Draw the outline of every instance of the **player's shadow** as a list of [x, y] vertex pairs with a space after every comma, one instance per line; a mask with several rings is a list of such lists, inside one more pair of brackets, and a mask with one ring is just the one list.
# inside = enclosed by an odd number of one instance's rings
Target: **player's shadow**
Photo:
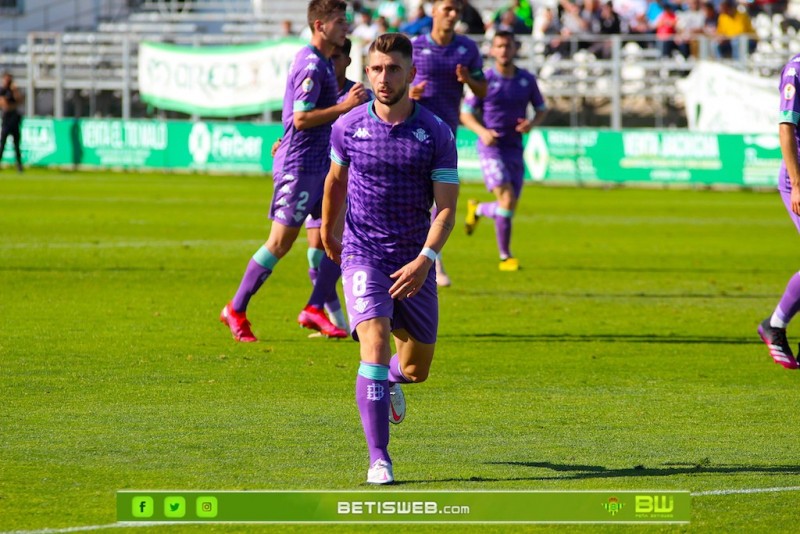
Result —
[[488, 333], [473, 332], [475, 333], [452, 335], [439, 335], [440, 338], [454, 337], [459, 339], [470, 338], [477, 342], [484, 341], [493, 343], [530, 342], [561, 342], [592, 343], [601, 342], [612, 343], [683, 344], [716, 344], [727, 345], [760, 344], [759, 340], [748, 337], [716, 336], [712, 335], [702, 336], [686, 336], [671, 334], [644, 333], [640, 334], [531, 334], [522, 333], [520, 334], [492, 332]]
[[[560, 464], [548, 462], [527, 462], [509, 461], [507, 462], [486, 462], [485, 465], [509, 466], [514, 467], [516, 476], [502, 477], [483, 477], [479, 476], [460, 478], [397, 481], [396, 484], [417, 484], [451, 482], [477, 482], [554, 481], [568, 480], [663, 477], [692, 474], [729, 474], [746, 473], [768, 475], [800, 474], [800, 465], [772, 466], [728, 465], [716, 465], [705, 463], [694, 464], [677, 462], [664, 464], [658, 467], [648, 467], [640, 465], [629, 468], [611, 469], [602, 466], [573, 464]], [[520, 468], [529, 468], [537, 470], [549, 470], [556, 473], [552, 475], [533, 473], [527, 477], [522, 473]]]

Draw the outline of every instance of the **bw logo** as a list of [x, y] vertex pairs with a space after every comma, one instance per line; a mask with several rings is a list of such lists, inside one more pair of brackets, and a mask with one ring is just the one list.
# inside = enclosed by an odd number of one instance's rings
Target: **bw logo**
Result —
[[674, 501], [673, 497], [665, 495], [656, 495], [652, 496], [642, 495], [637, 495], [635, 498], [635, 513], [671, 513], [674, 509]]
[[384, 396], [384, 388], [381, 384], [373, 383], [367, 386], [367, 400], [374, 401], [380, 401]]

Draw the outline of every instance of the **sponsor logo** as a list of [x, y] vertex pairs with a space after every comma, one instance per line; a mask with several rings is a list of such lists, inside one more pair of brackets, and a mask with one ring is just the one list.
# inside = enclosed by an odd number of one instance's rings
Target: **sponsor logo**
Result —
[[674, 499], [672, 496], [664, 495], [637, 495], [635, 498], [635, 512], [638, 514], [671, 514], [674, 510]]
[[302, 82], [301, 86], [303, 91], [307, 93], [311, 92], [313, 90], [314, 86], [314, 82], [311, 78], [307, 78]]
[[611, 516], [614, 516], [621, 511], [624, 506], [624, 503], [620, 502], [617, 497], [609, 497], [608, 502], [601, 504]]
[[796, 92], [795, 86], [792, 84], [787, 84], [784, 88], [783, 95], [785, 100], [793, 100]]
[[366, 139], [371, 138], [371, 135], [366, 128], [362, 127], [359, 127], [354, 133], [352, 137], [355, 138], [362, 139]]
[[194, 124], [189, 136], [189, 151], [192, 156], [194, 163], [201, 165], [207, 163], [211, 150], [211, 134], [208, 127], [205, 123], [199, 122]]

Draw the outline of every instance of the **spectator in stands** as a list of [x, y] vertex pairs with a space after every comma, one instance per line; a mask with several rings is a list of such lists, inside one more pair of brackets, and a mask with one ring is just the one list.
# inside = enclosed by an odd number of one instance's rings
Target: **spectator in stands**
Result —
[[292, 20], [286, 19], [281, 22], [281, 36], [283, 37], [294, 36], [295, 34], [292, 24]]
[[561, 36], [561, 27], [560, 20], [556, 17], [553, 8], [545, 7], [540, 10], [536, 19], [533, 34], [537, 39], [541, 39], [545, 41], [545, 47], [544, 52], [546, 56], [553, 56], [557, 58], [561, 57], [563, 42]]
[[531, 33], [533, 25], [533, 17], [530, 3], [526, 0], [514, 0], [507, 5], [497, 10], [492, 18], [491, 25], [495, 31], [500, 31], [499, 26], [500, 21], [505, 16], [507, 20], [504, 25], [505, 31], [510, 31], [508, 29], [511, 18], [506, 13], [510, 10], [528, 29], [524, 32], [513, 32], [516, 33]]
[[508, 8], [500, 12], [499, 12], [491, 25], [491, 29], [493, 30], [493, 34], [502, 31], [510, 32], [516, 35], [522, 35], [530, 33], [530, 29], [521, 18], [516, 15], [513, 9]]
[[[622, 30], [620, 18], [613, 8], [613, 3], [609, 0], [601, 5], [598, 19], [593, 26], [593, 33], [601, 35], [616, 35], [622, 33]], [[590, 52], [603, 59], [609, 59], [611, 56], [611, 40], [603, 40], [595, 43], [589, 48]]]
[[412, 19], [404, 23], [399, 27], [399, 31], [412, 36], [425, 34], [431, 31], [433, 22], [432, 17], [426, 14], [423, 4], [419, 4]]
[[654, 33], [657, 25], [658, 20], [664, 9], [661, 0], [648, 0], [647, 7], [645, 15], [647, 20], [647, 24]]
[[357, 46], [361, 47], [362, 54], [366, 55], [370, 45], [379, 34], [379, 27], [373, 20], [372, 12], [369, 8], [363, 7], [359, 13], [358, 21], [351, 31], [351, 38]]
[[707, 36], [715, 36], [716, 34], [718, 19], [718, 14], [712, 1], [707, 1], [702, 4], [701, 8], [705, 16], [704, 27], [703, 33]]
[[667, 2], [664, 2], [661, 13], [655, 23], [655, 31], [661, 53], [663, 57], [671, 57], [676, 49], [685, 59], [689, 54], [689, 50], [687, 42], [679, 37], [677, 31], [678, 18], [672, 5]]
[[583, 13], [580, 7], [569, 0], [560, 0], [560, 5], [562, 9], [561, 22], [561, 34], [565, 46], [561, 49], [562, 55], [566, 53], [570, 54], [578, 49], [583, 49], [588, 47], [589, 43], [582, 41], [573, 42], [573, 37], [591, 32], [591, 21], [584, 18]]
[[[676, 12], [677, 20], [677, 24], [676, 29], [682, 40], [686, 41], [692, 55], [697, 57], [697, 42], [696, 37], [705, 33], [705, 28], [706, 14], [704, 10], [701, 6], [699, 0], [686, 0], [681, 11]], [[716, 21], [713, 26], [716, 27]]]
[[613, 0], [614, 11], [618, 14], [621, 21], [622, 33], [637, 34], [646, 34], [650, 32], [646, 17], [647, 5], [647, 0]]
[[16, 163], [18, 172], [23, 172], [22, 158], [21, 153], [21, 129], [22, 117], [19, 110], [23, 102], [23, 97], [14, 81], [11, 72], [5, 72], [2, 76], [2, 84], [0, 84], [0, 111], [2, 111], [2, 119], [0, 129], [0, 159], [2, 158], [8, 137], [12, 137], [14, 142]]
[[462, 13], [460, 22], [457, 28], [459, 32], [471, 35], [483, 34], [486, 29], [485, 24], [479, 11], [475, 7], [470, 4], [469, 0], [462, 0]]
[[401, 0], [382, 0], [378, 6], [377, 11], [377, 15], [380, 17], [384, 17], [389, 28], [395, 31], [401, 26], [406, 19], [406, 8], [404, 4]]
[[720, 5], [720, 13], [717, 22], [716, 35], [717, 33], [716, 52], [717, 57], [739, 59], [742, 40], [745, 40], [748, 52], [754, 52], [757, 44], [755, 33], [750, 17], [744, 10], [737, 9], [731, 0], [723, 0]]

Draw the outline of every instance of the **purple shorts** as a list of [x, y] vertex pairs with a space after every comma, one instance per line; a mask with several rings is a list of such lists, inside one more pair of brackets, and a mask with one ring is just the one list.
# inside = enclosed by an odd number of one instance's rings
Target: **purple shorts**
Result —
[[269, 218], [288, 227], [301, 227], [309, 214], [313, 218], [321, 218], [322, 195], [324, 186], [324, 175], [315, 177], [311, 176], [302, 178], [278, 171], [273, 175], [274, 189]]
[[430, 271], [429, 275], [419, 292], [412, 297], [401, 301], [390, 298], [389, 289], [395, 281], [376, 268], [357, 265], [350, 265], [342, 271], [343, 289], [353, 337], [357, 340], [356, 327], [360, 322], [379, 317], [389, 317], [392, 330], [403, 329], [414, 339], [422, 343], [431, 344], [436, 343], [438, 326], [438, 297], [434, 268]]
[[305, 221], [305, 225], [306, 229], [317, 229], [321, 228], [321, 224], [322, 220], [321, 217], [317, 218], [313, 217], [310, 214]]
[[522, 189], [524, 173], [524, 165], [522, 151], [512, 148], [501, 148], [494, 146], [489, 147], [479, 144], [478, 151], [481, 168], [487, 190], [491, 192], [502, 184], [511, 183], [516, 198], [520, 197]]
[[780, 190], [780, 195], [783, 201], [789, 215], [792, 221], [795, 225], [799, 233], [800, 231], [800, 217], [791, 210], [791, 193]]

